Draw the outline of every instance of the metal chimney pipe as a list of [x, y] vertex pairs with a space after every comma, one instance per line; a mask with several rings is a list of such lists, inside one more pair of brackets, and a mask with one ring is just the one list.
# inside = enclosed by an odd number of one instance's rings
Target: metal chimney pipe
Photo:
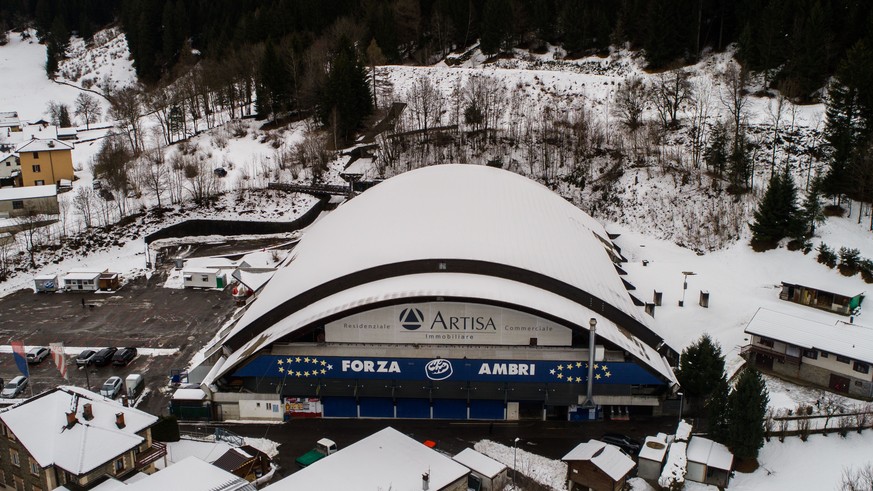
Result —
[[590, 329], [589, 330], [589, 354], [588, 367], [587, 388], [585, 406], [590, 407], [594, 407], [593, 398], [593, 386], [595, 357], [595, 347], [596, 329], [597, 319], [592, 317], [589, 322]]

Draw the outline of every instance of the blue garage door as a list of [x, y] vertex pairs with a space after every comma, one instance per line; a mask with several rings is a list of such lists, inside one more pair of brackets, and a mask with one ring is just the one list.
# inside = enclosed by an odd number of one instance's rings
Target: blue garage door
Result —
[[435, 419], [467, 419], [466, 401], [461, 399], [435, 399], [433, 403], [433, 415]]
[[470, 406], [470, 419], [485, 419], [500, 420], [504, 419], [504, 405], [503, 401], [496, 400], [472, 400]]
[[322, 400], [324, 417], [331, 417], [352, 418], [357, 417], [357, 406], [354, 397], [323, 397]]
[[394, 406], [391, 398], [379, 398], [374, 397], [370, 398], [360, 398], [360, 417], [383, 418], [394, 418]]
[[424, 418], [426, 419], [430, 417], [430, 405], [428, 399], [397, 399], [397, 418]]

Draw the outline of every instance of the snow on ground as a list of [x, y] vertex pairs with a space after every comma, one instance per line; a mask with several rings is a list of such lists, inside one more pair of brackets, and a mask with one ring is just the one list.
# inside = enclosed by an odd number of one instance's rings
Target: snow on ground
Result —
[[137, 82], [132, 60], [130, 57], [126, 37], [119, 27], [115, 27], [100, 31], [95, 34], [91, 43], [86, 43], [84, 39], [76, 36], [71, 37], [69, 46], [66, 53], [67, 58], [59, 63], [58, 79], [69, 83], [103, 92], [111, 88], [119, 89]]
[[565, 481], [567, 466], [564, 462], [550, 459], [529, 452], [521, 448], [517, 449], [488, 440], [482, 440], [475, 444], [474, 449], [508, 466], [510, 474], [515, 464], [518, 472], [527, 476], [542, 484], [550, 487], [555, 490], [566, 490]]

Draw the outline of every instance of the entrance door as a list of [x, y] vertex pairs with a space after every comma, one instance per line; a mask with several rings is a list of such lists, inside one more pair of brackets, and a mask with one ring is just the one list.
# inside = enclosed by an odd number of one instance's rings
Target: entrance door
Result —
[[507, 402], [507, 420], [512, 421], [517, 421], [519, 418], [519, 402]]
[[833, 374], [831, 374], [829, 384], [830, 389], [835, 390], [833, 391], [844, 393], [848, 393], [850, 380], [849, 378], [844, 377]]

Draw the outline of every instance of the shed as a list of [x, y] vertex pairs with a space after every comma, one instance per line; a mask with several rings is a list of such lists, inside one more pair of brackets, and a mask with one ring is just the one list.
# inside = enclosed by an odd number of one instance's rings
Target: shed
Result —
[[585, 443], [580, 444], [561, 459], [568, 463], [568, 491], [574, 491], [584, 489], [589, 489], [593, 491], [618, 491], [623, 489], [629, 474], [635, 466], [634, 461], [615, 446], [596, 440], [591, 440]]
[[34, 277], [34, 285], [36, 293], [47, 292], [54, 292], [58, 290], [58, 278], [56, 274], [42, 274]]
[[11, 217], [19, 216], [30, 213], [43, 214], [58, 214], [59, 210], [56, 187], [53, 183], [49, 185], [11, 188], [0, 189], [0, 213], [4, 214]]
[[98, 271], [81, 268], [73, 268], [63, 277], [64, 283], [64, 289], [67, 291], [96, 291], [99, 287], [100, 276], [108, 271]]
[[668, 449], [667, 436], [663, 433], [659, 433], [655, 436], [647, 436], [638, 456], [638, 467], [637, 476], [648, 480], [657, 481], [662, 471], [663, 465]]
[[840, 285], [823, 283], [814, 288], [794, 281], [783, 281], [780, 299], [840, 314], [849, 316], [859, 309], [864, 298], [863, 293], [856, 293], [837, 290], [844, 287]]
[[687, 449], [687, 470], [686, 479], [723, 488], [728, 487], [733, 460], [733, 456], [726, 446], [705, 438], [695, 436], [690, 439]]
[[468, 479], [468, 488], [484, 491], [497, 491], [503, 489], [507, 482], [508, 478], [508, 473], [507, 466], [471, 448], [466, 448], [452, 459], [472, 470]]
[[271, 460], [269, 456], [263, 452], [249, 445], [242, 445], [244, 446], [230, 449], [212, 463], [215, 466], [251, 482], [255, 481], [271, 471]]
[[57, 136], [59, 140], [75, 140], [78, 138], [77, 133], [77, 128], [73, 127], [69, 127], [65, 128], [58, 128], [57, 132]]
[[187, 268], [182, 270], [183, 278], [183, 284], [185, 288], [217, 288], [222, 289], [227, 286], [227, 277], [225, 272], [219, 269], [205, 268]]
[[98, 283], [100, 290], [110, 290], [114, 291], [120, 288], [120, 277], [119, 273], [109, 272], [107, 271], [100, 274]]

